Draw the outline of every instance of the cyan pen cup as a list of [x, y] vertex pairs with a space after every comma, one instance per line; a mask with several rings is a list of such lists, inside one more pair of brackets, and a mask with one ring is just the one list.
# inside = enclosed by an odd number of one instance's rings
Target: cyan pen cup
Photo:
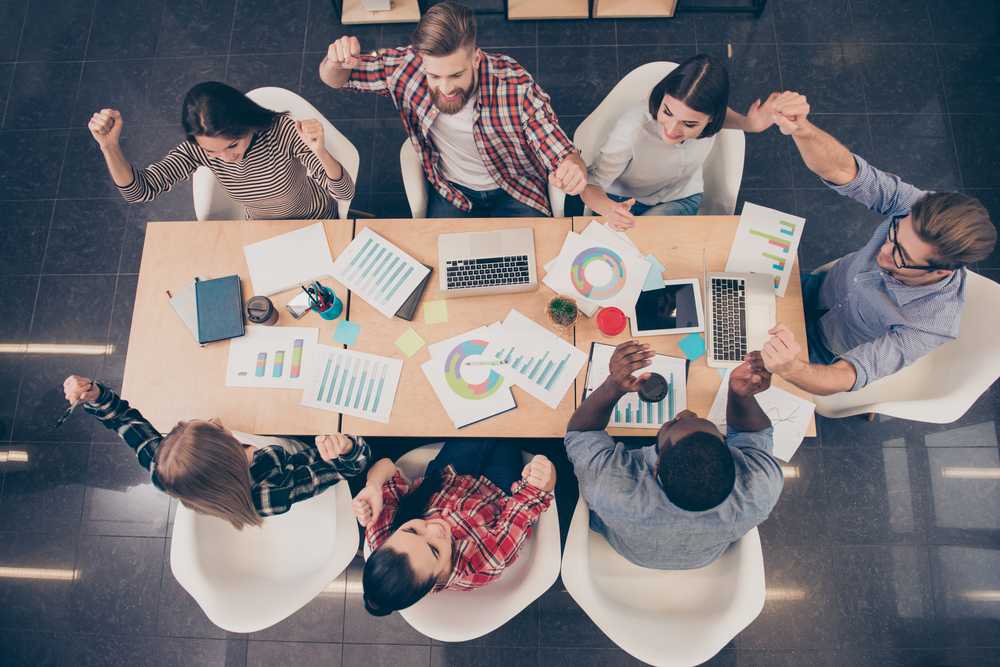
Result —
[[322, 290], [323, 295], [329, 304], [325, 310], [319, 310], [313, 305], [312, 310], [318, 313], [320, 317], [326, 320], [334, 320], [338, 318], [343, 311], [343, 302], [338, 298], [333, 290], [324, 286]]

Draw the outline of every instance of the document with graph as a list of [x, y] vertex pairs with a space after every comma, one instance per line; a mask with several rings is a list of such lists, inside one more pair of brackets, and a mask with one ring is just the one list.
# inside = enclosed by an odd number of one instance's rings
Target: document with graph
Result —
[[498, 361], [498, 369], [507, 379], [552, 408], [556, 408], [586, 362], [586, 355], [564, 339], [528, 318], [513, 308], [502, 323], [497, 335], [483, 352], [484, 357]]
[[727, 272], [763, 273], [772, 275], [777, 296], [784, 296], [797, 255], [797, 250], [806, 219], [747, 202], [743, 208], [738, 227], [725, 268]]
[[247, 327], [245, 336], [230, 340], [225, 386], [233, 387], [278, 388], [285, 389], [303, 387], [312, 355], [318, 339], [318, 328], [254, 326]]
[[[787, 462], [791, 460], [804, 438], [815, 410], [814, 404], [780, 388], [774, 386], [756, 395], [757, 402], [772, 422], [774, 442], [773, 455], [780, 460]], [[707, 418], [714, 423], [725, 433], [727, 428], [726, 415], [730, 371], [726, 371]]]
[[363, 299], [387, 317], [392, 317], [419, 285], [430, 270], [399, 248], [370, 229], [364, 228], [334, 262], [332, 276], [356, 295]]
[[356, 416], [388, 424], [402, 369], [402, 360], [322, 345], [315, 345], [314, 357], [307, 383], [304, 388], [301, 405]]

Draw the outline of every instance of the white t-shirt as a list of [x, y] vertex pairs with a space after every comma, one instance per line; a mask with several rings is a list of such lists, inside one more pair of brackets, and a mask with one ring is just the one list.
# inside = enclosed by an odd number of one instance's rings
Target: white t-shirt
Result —
[[441, 156], [441, 166], [444, 177], [448, 180], [477, 191], [497, 190], [499, 186], [489, 173], [475, 143], [473, 132], [475, 113], [475, 105], [478, 94], [478, 89], [457, 114], [438, 113], [430, 128], [430, 138]]
[[702, 139], [691, 139], [679, 144], [670, 144], [663, 140], [659, 125], [644, 108], [635, 108], [619, 117], [600, 153], [588, 170], [588, 183], [602, 188], [605, 192], [635, 199], [642, 204], [651, 205], [677, 200], [702, 192], [704, 188], [702, 166], [714, 143], [715, 136]]

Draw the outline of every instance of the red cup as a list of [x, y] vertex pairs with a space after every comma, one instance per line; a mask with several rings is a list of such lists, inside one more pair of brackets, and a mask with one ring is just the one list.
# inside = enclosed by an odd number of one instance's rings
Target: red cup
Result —
[[627, 318], [623, 311], [616, 307], [604, 307], [599, 310], [596, 318], [598, 326], [602, 333], [608, 336], [615, 336], [621, 333], [625, 329], [627, 322]]

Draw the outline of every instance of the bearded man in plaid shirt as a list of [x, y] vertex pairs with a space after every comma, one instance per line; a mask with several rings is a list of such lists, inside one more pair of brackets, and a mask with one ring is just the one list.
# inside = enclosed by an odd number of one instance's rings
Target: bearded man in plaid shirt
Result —
[[586, 185], [586, 165], [558, 122], [547, 95], [521, 65], [508, 56], [481, 52], [476, 45], [476, 22], [471, 10], [461, 5], [446, 1], [430, 8], [419, 22], [410, 46], [363, 54], [358, 38], [344, 35], [331, 45], [320, 67], [320, 78], [331, 87], [389, 95], [398, 111], [430, 185], [428, 217], [503, 217], [552, 215], [546, 182], [571, 195], [579, 194]]

